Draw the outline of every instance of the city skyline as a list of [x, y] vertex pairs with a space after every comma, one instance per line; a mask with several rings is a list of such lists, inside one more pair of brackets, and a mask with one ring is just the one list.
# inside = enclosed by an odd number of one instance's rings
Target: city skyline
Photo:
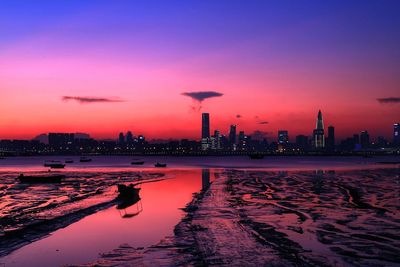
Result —
[[400, 97], [398, 92], [400, 63], [398, 48], [400, 44], [398, 8], [398, 1], [386, 1], [385, 6], [373, 1], [346, 3], [346, 8], [336, 2], [300, 1], [293, 3], [255, 1], [244, 6], [238, 1], [201, 2], [183, 6], [177, 2], [156, 1], [152, 3], [59, 1], [37, 6], [33, 1], [22, 4], [4, 1], [0, 10], [0, 89], [1, 93], [0, 118], [0, 139], [27, 139], [44, 132], [87, 132], [97, 139], [109, 138], [123, 131], [139, 132], [151, 139], [166, 138], [197, 138], [199, 129], [198, 115], [205, 111], [213, 114], [213, 126], [225, 132], [232, 123], [248, 133], [258, 130], [274, 134], [280, 129], [287, 129], [293, 135], [308, 134], [315, 120], [315, 110], [323, 110], [325, 120], [336, 127], [335, 136], [341, 139], [367, 129], [372, 136], [391, 137], [393, 123], [399, 121]]

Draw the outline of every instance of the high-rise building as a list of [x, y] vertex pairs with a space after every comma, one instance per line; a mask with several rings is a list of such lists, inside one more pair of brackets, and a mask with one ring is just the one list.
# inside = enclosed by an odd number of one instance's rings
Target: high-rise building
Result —
[[400, 144], [400, 123], [396, 123], [394, 124], [393, 133], [393, 143], [395, 146], [399, 146]]
[[210, 128], [210, 126], [209, 113], [202, 113], [202, 136], [201, 140], [202, 150], [209, 150], [211, 147]]
[[321, 110], [319, 110], [316, 122], [316, 127], [313, 132], [313, 138], [314, 148], [317, 149], [323, 149], [325, 146], [324, 126], [323, 121], [322, 114]]
[[247, 139], [245, 134], [244, 131], [240, 131], [238, 137], [238, 146], [239, 150], [246, 150], [246, 143]]
[[296, 147], [304, 151], [308, 149], [309, 147], [309, 142], [308, 142], [309, 140], [307, 136], [303, 135], [297, 135], [296, 138]]
[[229, 141], [232, 146], [236, 144], [236, 125], [231, 125], [230, 128], [229, 137]]
[[49, 133], [48, 136], [49, 146], [56, 150], [65, 150], [73, 147], [75, 137], [73, 133]]
[[121, 132], [120, 131], [118, 139], [118, 143], [121, 145], [125, 143], [125, 138], [123, 133]]
[[210, 138], [210, 126], [209, 113], [202, 113], [202, 139], [205, 138]]
[[214, 133], [214, 135], [211, 140], [211, 148], [214, 150], [220, 150], [222, 148], [221, 141], [221, 135], [219, 130], [215, 130]]
[[329, 126], [328, 129], [328, 134], [326, 142], [326, 147], [328, 151], [334, 151], [335, 149], [335, 130], [333, 126]]
[[288, 144], [289, 142], [289, 138], [288, 131], [286, 130], [279, 130], [278, 133], [278, 144], [285, 145], [283, 144]]
[[360, 136], [360, 140], [361, 148], [363, 148], [364, 149], [369, 147], [370, 145], [370, 143], [368, 131], [364, 130], [366, 131], [361, 131]]
[[126, 143], [129, 145], [133, 144], [134, 138], [133, 140], [133, 135], [131, 131], [128, 131], [126, 135]]

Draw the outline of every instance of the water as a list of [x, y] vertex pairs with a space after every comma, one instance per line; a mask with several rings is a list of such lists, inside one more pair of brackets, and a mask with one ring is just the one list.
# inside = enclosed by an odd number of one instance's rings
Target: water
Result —
[[36, 157], [16, 157], [0, 160], [0, 171], [10, 171], [14, 172], [29, 171], [39, 171], [48, 170], [42, 164], [47, 160], [59, 160], [63, 162], [67, 159], [73, 159], [74, 163], [68, 164], [62, 171], [82, 171], [90, 169], [96, 169], [100, 171], [138, 170], [149, 169], [154, 169], [154, 163], [159, 162], [168, 164], [168, 168], [262, 168], [278, 170], [285, 169], [311, 169], [342, 168], [346, 169], [351, 168], [364, 168], [369, 165], [376, 165], [377, 162], [388, 161], [399, 161], [399, 157], [387, 156], [382, 156], [370, 158], [365, 158], [357, 156], [341, 157], [315, 157], [311, 156], [303, 157], [299, 156], [283, 157], [266, 157], [263, 159], [253, 160], [246, 156], [233, 156], [227, 157], [220, 156], [198, 157], [145, 156], [140, 157], [141, 160], [145, 161], [144, 165], [131, 165], [130, 163], [134, 157], [130, 156], [92, 156], [93, 161], [83, 163], [79, 162], [79, 157], [59, 156], [38, 156]]
[[[156, 244], [162, 239], [173, 235], [174, 226], [178, 224], [184, 214], [181, 210], [192, 198], [192, 194], [206, 188], [216, 173], [232, 168], [238, 169], [277, 170], [311, 170], [315, 171], [341, 169], [363, 169], [387, 167], [395, 167], [399, 164], [387, 165], [376, 164], [382, 161], [400, 161], [395, 157], [364, 158], [360, 157], [269, 157], [259, 160], [252, 160], [245, 156], [225, 157], [140, 157], [146, 163], [141, 166], [130, 165], [133, 156], [92, 156], [93, 162], [79, 163], [79, 157], [47, 156], [45, 157], [17, 157], [0, 160], [0, 219], [0, 256], [0, 265], [11, 266], [58, 266], [68, 264], [84, 264], [97, 259], [101, 253], [109, 252], [122, 244], [128, 244], [133, 247], [146, 247]], [[56, 173], [63, 173], [68, 177], [60, 184], [34, 185], [25, 185], [17, 183], [16, 178], [19, 173], [46, 174], [49, 170], [42, 165], [47, 160], [64, 160], [71, 157], [75, 162], [59, 170], [51, 170]], [[116, 184], [134, 182], [143, 181], [140, 192], [141, 201], [125, 210], [117, 210], [114, 201], [116, 194]], [[25, 231], [22, 236], [5, 240], [4, 232], [19, 229]], [[42, 221], [50, 222], [38, 230], [33, 228], [30, 224]], [[154, 162], [168, 163], [168, 168], [154, 168]], [[287, 221], [279, 217], [277, 221]], [[63, 221], [56, 221], [61, 217]]]
[[[2, 258], [0, 262], [8, 266], [59, 266], [67, 264], [82, 264], [95, 260], [102, 253], [108, 252], [122, 244], [128, 244], [134, 247], [145, 247], [156, 244], [162, 239], [173, 234], [173, 228], [180, 220], [183, 214], [181, 210], [191, 199], [193, 193], [199, 191], [204, 183], [204, 176], [202, 170], [198, 169], [180, 170], [168, 172], [168, 178], [164, 180], [141, 185], [140, 195], [141, 199], [138, 203], [123, 210], [118, 210], [115, 206], [88, 216], [65, 228], [57, 230], [45, 238], [27, 245]], [[124, 218], [124, 214], [138, 214], [130, 218]]]

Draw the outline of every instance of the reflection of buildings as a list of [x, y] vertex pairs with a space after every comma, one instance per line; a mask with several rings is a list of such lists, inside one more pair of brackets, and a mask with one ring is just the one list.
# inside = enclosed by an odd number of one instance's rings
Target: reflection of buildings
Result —
[[315, 128], [313, 132], [313, 136], [314, 148], [317, 149], [323, 149], [325, 146], [324, 126], [323, 121], [322, 114], [321, 110], [319, 110], [316, 123], [316, 130]]
[[210, 169], [202, 169], [202, 190], [207, 190], [210, 185]]

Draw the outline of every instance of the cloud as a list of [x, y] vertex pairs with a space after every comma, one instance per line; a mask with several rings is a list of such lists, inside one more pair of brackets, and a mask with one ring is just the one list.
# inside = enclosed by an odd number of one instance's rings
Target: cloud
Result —
[[199, 91], [197, 92], [186, 92], [182, 93], [182, 95], [187, 96], [200, 103], [206, 99], [214, 97], [219, 97], [223, 96], [223, 94], [218, 92], [212, 91]]
[[258, 123], [258, 124], [263, 125], [265, 125], [269, 123], [268, 121], [261, 121], [259, 122]]
[[88, 97], [70, 96], [63, 96], [62, 99], [64, 101], [71, 101], [69, 100], [75, 101], [82, 104], [93, 103], [109, 103], [120, 102], [124, 102], [123, 100], [119, 99], [111, 98], [93, 97]]
[[241, 117], [242, 119], [242, 115], [238, 114], [237, 113], [236, 118], [240, 119]]
[[400, 103], [400, 97], [388, 97], [386, 98], [378, 98], [377, 101], [382, 104], [389, 104]]

